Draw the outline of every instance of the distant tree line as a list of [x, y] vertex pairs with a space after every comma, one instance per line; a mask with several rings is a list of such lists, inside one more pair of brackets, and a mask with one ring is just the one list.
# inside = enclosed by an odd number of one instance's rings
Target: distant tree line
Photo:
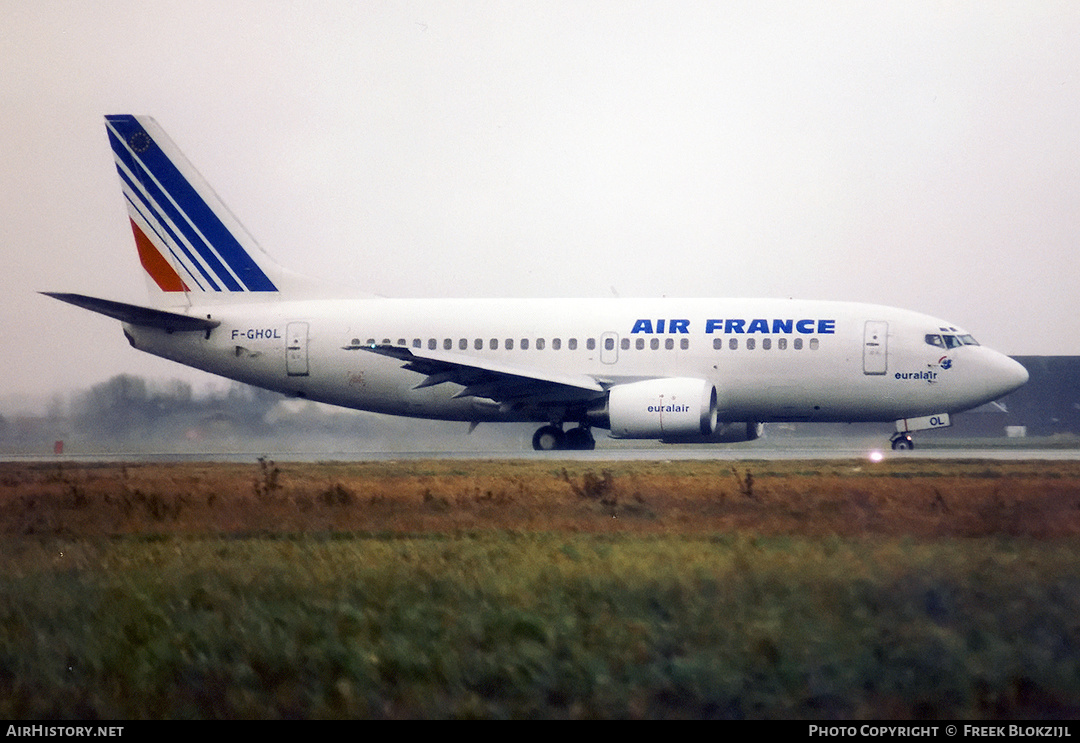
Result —
[[83, 390], [53, 397], [44, 416], [0, 415], [0, 440], [10, 452], [29, 447], [35, 450], [60, 440], [91, 442], [97, 447], [112, 448], [144, 444], [229, 438], [238, 440], [325, 434], [352, 438], [365, 435], [367, 426], [357, 416], [308, 403], [284, 404], [289, 399], [282, 394], [238, 383], [197, 393], [188, 382], [178, 380], [156, 383], [136, 375], [121, 374]]
[[143, 378], [124, 373], [74, 395], [70, 407], [70, 421], [75, 430], [118, 440], [146, 437], [157, 438], [175, 433], [177, 428], [187, 428], [214, 420], [227, 421], [232, 428], [245, 433], [262, 435], [267, 432], [266, 418], [269, 411], [285, 397], [281, 394], [235, 383], [222, 392], [210, 392], [200, 396], [193, 393], [190, 383], [175, 380], [155, 388]]

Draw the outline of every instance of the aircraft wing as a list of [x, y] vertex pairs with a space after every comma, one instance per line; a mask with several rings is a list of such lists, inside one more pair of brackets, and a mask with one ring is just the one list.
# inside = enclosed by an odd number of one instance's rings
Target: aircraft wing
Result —
[[401, 360], [404, 369], [424, 374], [425, 378], [413, 388], [419, 389], [445, 383], [454, 383], [464, 387], [454, 397], [473, 397], [490, 399], [504, 405], [537, 405], [582, 402], [598, 397], [605, 392], [606, 387], [591, 376], [576, 374], [558, 374], [493, 362], [489, 360], [447, 351], [412, 349], [401, 346], [378, 344], [374, 345], [345, 346], [345, 350], [363, 350]]

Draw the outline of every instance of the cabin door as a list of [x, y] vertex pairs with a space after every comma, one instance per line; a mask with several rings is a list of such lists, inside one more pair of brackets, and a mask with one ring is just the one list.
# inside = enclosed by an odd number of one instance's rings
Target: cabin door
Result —
[[866, 321], [864, 329], [863, 364], [865, 375], [884, 375], [887, 371], [887, 353], [888, 323], [883, 321]]
[[288, 376], [305, 376], [309, 375], [308, 358], [308, 332], [309, 324], [305, 322], [292, 322], [287, 324], [286, 343], [286, 363]]

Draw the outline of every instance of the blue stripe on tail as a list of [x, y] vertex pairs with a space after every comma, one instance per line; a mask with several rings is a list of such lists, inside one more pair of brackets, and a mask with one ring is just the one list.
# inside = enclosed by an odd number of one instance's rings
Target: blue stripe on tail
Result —
[[[118, 171], [122, 180], [137, 201], [134, 201], [125, 191], [125, 197], [134, 209], [151, 228], [173, 256], [179, 265], [195, 282], [199, 287], [205, 291], [192, 269], [198, 272], [213, 291], [222, 291], [221, 287], [197, 258], [193, 256], [186, 243], [175, 232], [158, 209], [131, 180], [127, 173], [118, 167]], [[177, 249], [183, 255], [177, 255]]]
[[249, 255], [210, 207], [154, 141], [133, 115], [107, 116], [110, 125], [109, 140], [116, 156], [135, 176], [154, 204], [147, 206], [168, 216], [177, 226], [221, 284], [229, 291], [278, 291], [276, 287]]

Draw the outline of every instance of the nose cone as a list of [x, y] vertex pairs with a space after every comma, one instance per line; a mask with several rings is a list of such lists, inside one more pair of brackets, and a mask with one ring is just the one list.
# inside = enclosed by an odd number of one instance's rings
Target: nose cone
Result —
[[992, 376], [992, 385], [995, 390], [995, 399], [1011, 392], [1026, 384], [1029, 379], [1029, 374], [1026, 368], [1013, 359], [998, 353]]
[[1023, 365], [1013, 359], [1007, 359], [1011, 362], [1006, 372], [1008, 378], [1007, 382], [1011, 391], [1017, 389], [1027, 383], [1029, 379], [1029, 372]]
[[985, 347], [974, 347], [969, 349], [970, 364], [964, 363], [965, 375], [960, 377], [962, 391], [957, 400], [960, 404], [956, 411], [970, 409], [997, 400], [1014, 391], [1025, 384], [1029, 378], [1028, 370], [1015, 360], [998, 352]]

